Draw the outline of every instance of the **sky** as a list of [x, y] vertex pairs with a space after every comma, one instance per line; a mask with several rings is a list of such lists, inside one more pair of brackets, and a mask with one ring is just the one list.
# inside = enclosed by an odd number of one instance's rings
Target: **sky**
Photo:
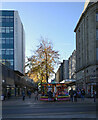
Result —
[[74, 30], [81, 14], [84, 8], [84, 2], [3, 2], [2, 5], [2, 9], [4, 9], [17, 10], [19, 13], [19, 15], [23, 24], [25, 32], [25, 38], [26, 44], [25, 42], [26, 47], [25, 54], [26, 56], [30, 56], [32, 55], [32, 51], [36, 49], [36, 45], [37, 47], [39, 45], [39, 41], [41, 36], [45, 38], [47, 38], [53, 43], [54, 49], [59, 51], [61, 63], [63, 60], [64, 59], [68, 59], [76, 47], [76, 43]]

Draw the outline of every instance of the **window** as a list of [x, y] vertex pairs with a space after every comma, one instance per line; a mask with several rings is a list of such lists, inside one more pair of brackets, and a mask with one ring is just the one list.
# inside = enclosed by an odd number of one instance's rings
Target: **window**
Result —
[[2, 17], [0, 15], [0, 22], [2, 22]]
[[9, 50], [6, 50], [6, 55], [9, 55]]
[[6, 27], [6, 33], [7, 33], [11, 32], [9, 31], [9, 27]]
[[13, 44], [13, 38], [10, 38], [10, 44]]
[[98, 13], [96, 13], [96, 21], [98, 21]]
[[13, 32], [13, 27], [10, 27], [10, 32]]
[[8, 51], [10, 52], [10, 55], [13, 55], [13, 50]]
[[2, 55], [2, 50], [0, 48], [0, 55]]
[[96, 59], [98, 62], [98, 48], [96, 48]]
[[2, 27], [0, 27], [0, 33], [2, 33]]
[[5, 42], [5, 38], [2, 38], [2, 44], [3, 44], [7, 43]]
[[9, 38], [6, 38], [6, 44], [9, 44], [10, 42]]
[[5, 50], [2, 50], [2, 55], [5, 55]]
[[5, 33], [5, 27], [2, 27], [2, 33]]
[[13, 60], [10, 61], [11, 66], [13, 66]]
[[12, 18], [10, 18], [10, 22], [13, 22], [15, 20]]
[[2, 38], [0, 38], [0, 44], [2, 44]]
[[96, 40], [98, 40], [98, 27], [96, 30]]

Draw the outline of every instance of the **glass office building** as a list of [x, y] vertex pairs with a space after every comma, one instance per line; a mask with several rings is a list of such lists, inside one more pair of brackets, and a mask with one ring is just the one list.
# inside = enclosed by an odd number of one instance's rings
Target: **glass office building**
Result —
[[0, 62], [1, 62], [10, 68], [16, 71], [20, 71], [19, 72], [24, 74], [25, 57], [25, 41], [23, 25], [22, 24], [19, 16], [17, 11], [3, 10], [1, 10], [0, 13]]

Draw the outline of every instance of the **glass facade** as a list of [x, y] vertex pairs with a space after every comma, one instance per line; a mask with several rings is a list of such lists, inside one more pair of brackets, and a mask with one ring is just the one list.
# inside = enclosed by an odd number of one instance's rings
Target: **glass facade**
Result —
[[2, 47], [0, 49], [0, 56], [2, 56], [0, 60], [0, 62], [1, 62], [7, 66], [12, 69], [14, 69], [14, 11], [0, 11], [0, 44]]

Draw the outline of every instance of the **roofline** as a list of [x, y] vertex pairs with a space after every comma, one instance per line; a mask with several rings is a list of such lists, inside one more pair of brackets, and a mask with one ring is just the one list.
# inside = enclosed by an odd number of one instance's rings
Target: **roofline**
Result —
[[98, 2], [94, 2], [96, 3], [93, 3], [89, 6], [87, 7], [85, 11], [83, 11], [80, 17], [76, 26], [74, 30], [75, 33], [78, 26], [80, 23], [80, 22], [85, 14], [89, 8], [95, 4], [97, 4]]
[[18, 12], [17, 10], [9, 9], [0, 9], [0, 11], [7, 11]]

